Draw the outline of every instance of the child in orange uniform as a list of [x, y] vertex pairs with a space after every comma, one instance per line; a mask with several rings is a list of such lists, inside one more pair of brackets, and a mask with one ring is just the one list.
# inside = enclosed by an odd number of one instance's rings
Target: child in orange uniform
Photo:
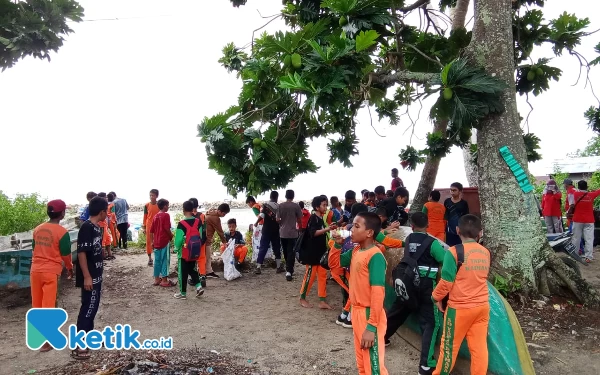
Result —
[[328, 209], [328, 201], [326, 197], [322, 195], [313, 198], [312, 205], [314, 212], [309, 219], [305, 236], [307, 236], [303, 241], [303, 246], [300, 255], [300, 261], [306, 265], [306, 269], [300, 292], [300, 306], [308, 308], [313, 307], [306, 299], [314, 281], [317, 276], [318, 294], [320, 301], [319, 308], [324, 309], [332, 309], [330, 305], [325, 302], [326, 294], [327, 270], [320, 265], [320, 261], [327, 249], [327, 234], [338, 227], [334, 224], [326, 227], [324, 219], [324, 215]]
[[[383, 344], [387, 323], [384, 309], [386, 261], [381, 251], [375, 244], [375, 239], [381, 229], [381, 220], [375, 213], [361, 212], [355, 218], [353, 224], [351, 238], [353, 242], [358, 244], [353, 251], [349, 251], [341, 255], [340, 262], [342, 267], [350, 267], [350, 299], [352, 307], [352, 323], [354, 335], [354, 342], [358, 371], [359, 375], [388, 375], [384, 362], [385, 348]], [[341, 237], [335, 236], [336, 248], [341, 245], [343, 241]]]
[[[207, 240], [206, 231], [206, 219], [204, 213], [198, 212], [199, 204], [198, 199], [194, 198], [190, 198], [189, 200], [192, 204], [192, 212], [194, 217], [200, 220], [201, 231], [202, 237], [202, 247], [200, 256], [197, 261], [198, 271], [201, 285], [204, 289], [206, 286], [206, 244]], [[188, 282], [189, 285], [193, 285], [191, 277]]]
[[112, 240], [112, 247], [115, 248], [118, 246], [120, 234], [117, 230], [117, 220], [114, 201], [116, 197], [113, 193], [107, 193], [107, 199], [109, 203], [108, 208], [107, 214], [109, 222], [109, 229], [111, 234]]
[[[237, 223], [235, 218], [230, 218], [227, 223], [229, 231], [224, 234], [227, 242], [232, 239], [236, 240], [235, 241], [234, 258], [235, 256], [236, 262], [235, 267], [239, 270], [241, 264], [245, 261], [248, 249], [245, 245], [245, 241], [243, 236], [237, 229]], [[223, 252], [227, 245], [223, 243], [220, 248], [221, 252]]]
[[[144, 205], [144, 213], [142, 226], [142, 230], [145, 234], [149, 233], [151, 228], [154, 217], [160, 211], [157, 205], [157, 199], [159, 195], [159, 191], [156, 189], [152, 189], [150, 192], [150, 202]], [[152, 245], [150, 241], [146, 240], [146, 249], [148, 257], [148, 266], [153, 266], [152, 254], [153, 250]]]
[[[47, 205], [47, 214], [51, 220], [36, 227], [33, 234], [33, 248], [30, 278], [32, 301], [32, 308], [56, 308], [58, 281], [64, 264], [68, 271], [70, 280], [72, 276], [73, 268], [71, 256], [71, 243], [68, 231], [58, 223], [65, 217], [66, 204], [61, 200], [52, 200]], [[47, 342], [40, 350], [46, 352], [52, 348]]]
[[[486, 375], [488, 365], [487, 336], [490, 309], [489, 302], [487, 280], [490, 264], [490, 252], [476, 241], [481, 235], [481, 221], [477, 216], [466, 214], [459, 219], [457, 231], [463, 243], [449, 249], [445, 254], [440, 282], [433, 291], [432, 298], [440, 311], [444, 312], [442, 301], [449, 295], [448, 304], [445, 312], [440, 350], [440, 357], [433, 375], [450, 374], [454, 364], [462, 341], [466, 337], [471, 357], [471, 363], [470, 374], [475, 375]], [[458, 262], [459, 257], [464, 259], [464, 264]], [[463, 257], [458, 256], [463, 249]]]
[[[248, 196], [246, 200], [246, 204], [251, 208], [254, 214], [258, 217], [260, 214], [262, 210], [262, 206], [258, 203], [256, 201], [254, 197], [252, 196]], [[261, 218], [258, 222], [260, 226], [264, 222]]]
[[[112, 253], [111, 247], [112, 241], [112, 236], [110, 232], [109, 214], [107, 209], [107, 215], [105, 219], [98, 222], [98, 226], [101, 228], [102, 234], [103, 260], [114, 260], [115, 258]], [[108, 202], [107, 194], [103, 192], [99, 192], [97, 196], [103, 199]]]
[[428, 201], [423, 207], [422, 212], [426, 214], [428, 218], [429, 226], [426, 231], [433, 236], [444, 242], [446, 238], [446, 222], [445, 217], [446, 209], [443, 204], [439, 203], [441, 195], [439, 191], [433, 190], [430, 194]]

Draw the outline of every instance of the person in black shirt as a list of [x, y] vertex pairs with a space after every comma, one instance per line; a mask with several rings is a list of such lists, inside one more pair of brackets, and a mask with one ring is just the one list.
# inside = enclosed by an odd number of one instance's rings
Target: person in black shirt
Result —
[[314, 212], [309, 219], [305, 236], [307, 237], [303, 240], [301, 255], [301, 261], [306, 267], [305, 275], [302, 284], [300, 294], [300, 305], [308, 308], [313, 307], [306, 299], [314, 281], [317, 276], [318, 294], [320, 301], [319, 308], [324, 309], [332, 309], [332, 307], [325, 302], [326, 294], [327, 270], [320, 265], [320, 261], [327, 250], [327, 238], [326, 234], [333, 230], [337, 229], [337, 225], [333, 223], [327, 227], [325, 227], [323, 216], [327, 210], [327, 198], [323, 196], [318, 196], [313, 198], [312, 205]]
[[264, 204], [255, 224], [255, 227], [259, 225], [261, 218], [263, 221], [262, 233], [260, 241], [259, 250], [257, 260], [255, 274], [261, 274], [261, 268], [270, 245], [276, 258], [277, 273], [285, 272], [285, 268], [281, 265], [281, 246], [279, 230], [279, 224], [276, 219], [279, 208], [277, 201], [278, 199], [278, 191], [271, 191], [270, 196], [270, 201]]
[[379, 203], [378, 207], [382, 207], [386, 209], [388, 220], [388, 224], [398, 222], [400, 226], [404, 226], [408, 220], [408, 215], [405, 208], [409, 201], [409, 193], [407, 189], [403, 187], [400, 187], [395, 190], [393, 197], [384, 200]]
[[[81, 287], [81, 299], [82, 303], [77, 320], [77, 330], [88, 332], [94, 329], [94, 320], [100, 304], [103, 267], [102, 231], [97, 222], [105, 220], [107, 215], [108, 203], [106, 200], [100, 197], [93, 197], [89, 203], [89, 219], [84, 222], [81, 227], [78, 234], [77, 245], [78, 265], [76, 269], [76, 287]], [[85, 359], [89, 358], [89, 350], [78, 348], [72, 351], [71, 356], [76, 359]]]
[[460, 218], [465, 215], [469, 214], [469, 207], [467, 202], [462, 198], [463, 184], [456, 182], [451, 184], [450, 192], [452, 196], [444, 201], [444, 205], [446, 209], [446, 219], [447, 223], [446, 238], [446, 242], [448, 246], [454, 246], [462, 242], [456, 230]]

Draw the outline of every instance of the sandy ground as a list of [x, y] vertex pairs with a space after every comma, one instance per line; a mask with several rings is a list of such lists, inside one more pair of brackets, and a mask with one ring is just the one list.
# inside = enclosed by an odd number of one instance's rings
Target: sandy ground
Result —
[[[223, 280], [210, 280], [205, 295], [200, 299], [176, 300], [172, 298], [175, 288], [152, 287], [152, 268], [146, 266], [146, 255], [121, 255], [106, 265], [101, 307], [96, 320], [96, 327], [126, 323], [141, 331], [142, 338], [173, 337], [175, 349], [213, 350], [230, 356], [236, 364], [256, 374], [356, 374], [351, 331], [333, 324], [338, 312], [302, 308], [297, 304], [301, 280], [298, 276], [293, 282], [286, 282], [284, 276], [269, 268], [262, 275], [244, 274], [242, 278], [231, 282]], [[600, 354], [598, 343], [598, 325], [587, 330], [582, 326], [579, 336], [570, 334], [570, 327], [558, 330], [547, 339], [532, 340], [532, 330], [525, 329], [527, 341], [538, 346], [531, 349], [537, 374], [562, 375], [566, 373], [600, 374]], [[7, 299], [0, 301], [0, 344], [1, 374], [52, 373], [59, 373], [55, 369], [72, 363], [68, 351], [32, 352], [24, 347], [24, 318], [29, 305], [18, 305]], [[391, 375], [416, 374], [419, 352], [406, 341], [396, 336], [386, 352], [386, 365]], [[68, 324], [74, 323], [79, 307], [79, 290], [65, 282], [58, 305], [70, 313]], [[333, 307], [341, 306], [341, 294], [338, 286], [330, 282], [328, 286], [328, 300]], [[586, 269], [586, 275], [600, 285], [600, 260]], [[312, 302], [317, 303], [316, 284], [308, 297]], [[535, 316], [522, 307], [518, 317], [530, 316], [533, 321]], [[92, 355], [108, 357], [110, 353], [101, 350]], [[538, 329], [525, 320], [524, 328]], [[544, 309], [554, 309], [550, 303]], [[598, 316], [598, 311], [588, 312]], [[91, 367], [88, 372], [95, 373]]]

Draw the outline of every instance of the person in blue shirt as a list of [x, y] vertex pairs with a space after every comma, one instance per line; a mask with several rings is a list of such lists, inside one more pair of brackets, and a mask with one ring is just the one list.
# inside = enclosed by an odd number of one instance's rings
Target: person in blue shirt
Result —
[[92, 191], [88, 192], [86, 196], [88, 203], [88, 205], [86, 205], [81, 215], [80, 216], [80, 220], [84, 222], [90, 218], [89, 209], [89, 203], [91, 200], [92, 199], [98, 195], [94, 192], [90, 192]]

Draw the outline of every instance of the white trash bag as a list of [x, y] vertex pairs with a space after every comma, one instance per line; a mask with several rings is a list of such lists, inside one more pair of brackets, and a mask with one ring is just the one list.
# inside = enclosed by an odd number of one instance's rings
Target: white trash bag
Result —
[[222, 254], [222, 258], [224, 266], [224, 277], [227, 281], [231, 281], [237, 278], [241, 277], [241, 273], [235, 268], [235, 259], [234, 254], [235, 244], [235, 240], [231, 239], [228, 244], [226, 248]]
[[[256, 263], [258, 257], [260, 242], [262, 235], [262, 225], [258, 224], [260, 225], [254, 227], [252, 239], [252, 263]], [[265, 255], [265, 259], [270, 258], [274, 259], [273, 251], [271, 245], [269, 245], [269, 249], [267, 250], [267, 254]]]

